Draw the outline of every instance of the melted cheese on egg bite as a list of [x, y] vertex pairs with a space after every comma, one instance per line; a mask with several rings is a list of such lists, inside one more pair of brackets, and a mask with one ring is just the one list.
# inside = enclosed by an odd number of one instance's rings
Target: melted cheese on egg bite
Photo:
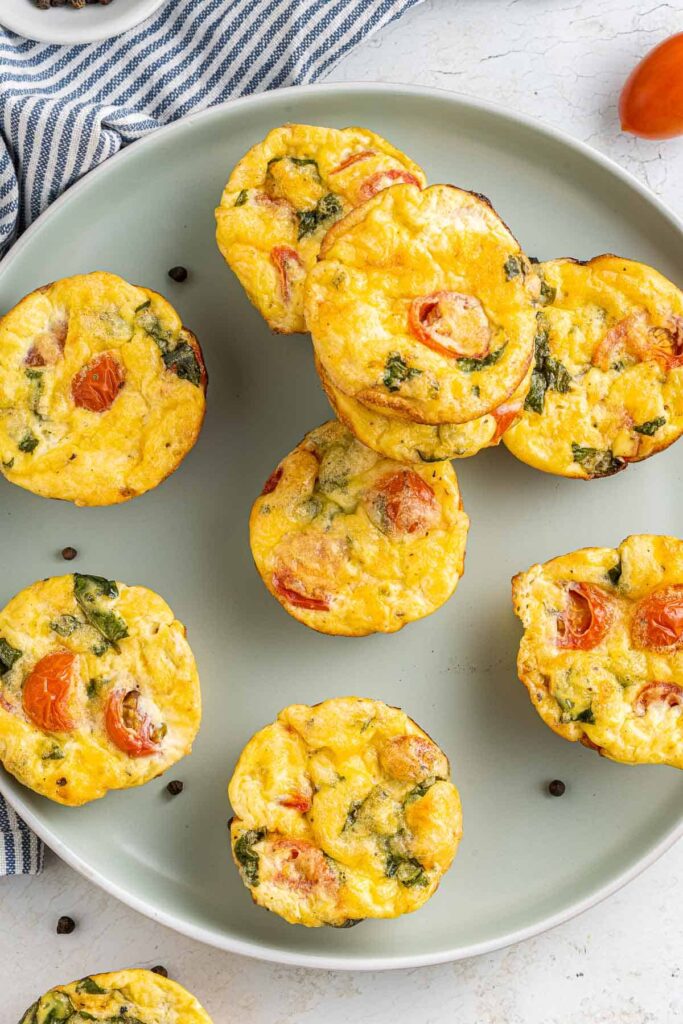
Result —
[[519, 418], [529, 387], [531, 376], [531, 367], [522, 384], [507, 402], [487, 415], [463, 424], [445, 424], [435, 425], [421, 424], [392, 415], [387, 415], [385, 411], [360, 402], [335, 388], [321, 364], [316, 359], [316, 367], [325, 392], [336, 415], [362, 443], [388, 458], [405, 463], [427, 463], [471, 457], [483, 449], [499, 444], [505, 432]]
[[0, 468], [6, 479], [37, 494], [91, 507], [122, 502], [152, 489], [175, 470], [198, 438], [204, 416], [207, 379], [201, 351], [195, 336], [183, 326], [177, 313], [160, 294], [129, 284], [114, 274], [99, 272], [63, 279], [39, 289], [20, 301], [0, 322]]
[[343, 424], [331, 420], [310, 433], [275, 469], [253, 507], [250, 519], [250, 541], [255, 564], [266, 586], [290, 615], [322, 633], [357, 636], [375, 632], [394, 632], [409, 622], [432, 613], [451, 596], [463, 571], [468, 518], [463, 510], [455, 472], [448, 462], [410, 468], [385, 458], [361, 444]]
[[218, 246], [225, 259], [270, 327], [283, 334], [306, 331], [303, 309], [304, 277], [315, 263], [324, 234], [336, 220], [383, 189], [400, 182], [411, 182], [421, 188], [425, 183], [425, 175], [415, 163], [380, 136], [363, 128], [338, 129], [289, 123], [272, 131], [243, 157], [232, 172], [216, 212]]
[[650, 266], [611, 255], [603, 255], [584, 263], [566, 259], [551, 260], [540, 267], [547, 304], [537, 315], [535, 368], [523, 415], [505, 437], [505, 445], [517, 458], [540, 470], [562, 476], [589, 479], [608, 476], [669, 446], [683, 433], [683, 292]]
[[518, 673], [543, 721], [564, 738], [586, 744], [612, 760], [633, 764], [667, 764], [683, 769], [683, 541], [667, 536], [633, 535], [616, 548], [586, 548], [537, 565], [513, 578], [513, 607], [525, 627], [518, 658]]
[[403, 183], [381, 193], [334, 225], [325, 237], [318, 262], [306, 279], [305, 314], [317, 357], [335, 388], [358, 400], [423, 424], [465, 423], [485, 415], [506, 402], [523, 381], [532, 360], [538, 277], [508, 229], [485, 198], [452, 186], [435, 185], [423, 190]]
[[393, 918], [420, 908], [433, 894], [455, 855], [463, 831], [459, 794], [450, 779], [450, 766], [444, 753], [404, 712], [375, 700], [350, 697], [330, 699], [316, 706], [292, 705], [280, 713], [275, 722], [257, 733], [243, 750], [229, 786], [229, 796], [235, 815], [231, 823], [232, 852], [237, 867], [255, 902], [296, 925], [346, 927], [365, 918]]
[[80, 805], [103, 796], [108, 790], [138, 786], [156, 777], [188, 753], [200, 724], [201, 704], [197, 667], [183, 627], [161, 596], [141, 586], [127, 586], [101, 577], [75, 574], [39, 581], [16, 595], [0, 613], [0, 761], [22, 784], [61, 804]]
[[80, 1024], [86, 1021], [96, 1021], [106, 1024], [128, 1021], [132, 1024], [212, 1024], [210, 1019], [195, 997], [176, 982], [145, 969], [130, 969], [89, 976], [68, 984], [54, 987], [42, 996], [26, 1012], [18, 1024]]

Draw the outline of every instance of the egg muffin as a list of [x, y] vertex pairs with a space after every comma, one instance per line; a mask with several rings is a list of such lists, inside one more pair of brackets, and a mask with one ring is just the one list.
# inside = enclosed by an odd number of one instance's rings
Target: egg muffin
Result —
[[317, 356], [332, 384], [345, 394], [422, 424], [466, 423], [483, 416], [505, 403], [521, 384], [532, 360], [537, 278], [515, 239], [484, 197], [450, 186], [434, 185], [422, 191], [407, 183], [384, 191], [329, 229], [318, 261], [306, 282], [305, 313]]
[[505, 444], [517, 458], [542, 471], [568, 477], [591, 479], [614, 473], [671, 445], [683, 431], [683, 293], [662, 275], [646, 265], [611, 255], [603, 255], [584, 263], [568, 259], [553, 260], [540, 267], [548, 304], [537, 312], [535, 369], [523, 416], [506, 435]]
[[204, 416], [207, 379], [201, 351], [195, 336], [183, 327], [177, 313], [163, 297], [142, 287], [132, 286], [113, 274], [98, 272], [64, 279], [32, 292], [0, 320], [0, 466], [6, 479], [37, 494], [89, 506], [116, 504], [152, 489], [177, 467], [198, 438]]
[[232, 172], [216, 212], [218, 247], [253, 303], [273, 330], [286, 334], [306, 331], [303, 309], [303, 285], [307, 273], [315, 263], [325, 231], [339, 218], [383, 189], [404, 181], [422, 188], [426, 176], [416, 164], [380, 136], [363, 128], [338, 129], [289, 123], [272, 131], [245, 155]]
[[97, 576], [74, 574], [39, 581], [17, 594], [0, 613], [0, 762], [23, 784], [58, 803], [75, 806], [103, 796], [108, 790], [138, 786], [156, 777], [189, 752], [200, 724], [201, 706], [198, 674], [185, 629], [162, 598], [144, 587], [128, 586]]
[[522, 384], [507, 402], [490, 413], [467, 423], [432, 425], [415, 423], [362, 403], [334, 387], [322, 366], [316, 361], [317, 369], [325, 392], [336, 415], [362, 443], [390, 459], [405, 463], [433, 462], [470, 457], [484, 448], [497, 445], [505, 432], [519, 417], [529, 388], [531, 373], [530, 368]]
[[177, 983], [148, 970], [131, 969], [88, 976], [78, 981], [52, 988], [26, 1011], [18, 1024], [56, 1024], [63, 1021], [75, 1024], [86, 1021], [117, 1022], [133, 1024], [211, 1024], [211, 1020], [194, 996]]
[[513, 578], [513, 605], [525, 628], [518, 658], [518, 673], [542, 719], [558, 734], [570, 740], [579, 741], [616, 761], [632, 764], [667, 764], [683, 769], [683, 541], [667, 536], [633, 535], [616, 548], [586, 548], [535, 566]]
[[258, 571], [267, 587], [289, 614], [313, 629], [330, 634], [360, 636], [375, 632], [391, 633], [437, 609], [451, 596], [463, 571], [468, 519], [463, 510], [455, 472], [449, 463], [409, 467], [385, 458], [363, 445], [339, 421], [329, 421], [309, 433], [272, 473], [253, 507], [250, 520], [251, 548]]
[[376, 700], [348, 697], [331, 699], [315, 706], [293, 705], [280, 712], [275, 722], [258, 732], [243, 750], [229, 786], [229, 796], [235, 815], [230, 824], [233, 858], [255, 902], [296, 925], [346, 927], [366, 918], [394, 918], [419, 908], [430, 898], [453, 860], [463, 830], [459, 793], [450, 780], [450, 766], [445, 754], [404, 712]]

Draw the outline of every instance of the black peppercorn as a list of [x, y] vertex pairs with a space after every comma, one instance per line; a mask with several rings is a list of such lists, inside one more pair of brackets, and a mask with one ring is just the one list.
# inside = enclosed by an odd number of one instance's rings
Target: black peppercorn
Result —
[[71, 934], [76, 927], [75, 922], [70, 916], [62, 916], [58, 919], [56, 930], [57, 934]]
[[166, 968], [160, 965], [158, 965], [150, 969], [152, 972], [166, 978], [168, 977], [168, 972]]
[[548, 788], [549, 794], [555, 797], [560, 797], [565, 793], [566, 787], [564, 782], [560, 780], [554, 780], [549, 783]]
[[67, 785], [67, 781], [66, 777], [61, 777], [56, 780], [56, 785], [59, 787], [63, 787], [63, 786]]
[[68, 546], [61, 550], [62, 558], [66, 560], [73, 560], [78, 554], [77, 550], [74, 547]]
[[186, 268], [182, 266], [173, 266], [168, 272], [169, 277], [176, 282], [181, 283], [185, 281], [188, 276], [188, 272]]
[[179, 795], [183, 791], [184, 785], [182, 781], [178, 780], [173, 780], [169, 782], [166, 788], [168, 793], [173, 796]]

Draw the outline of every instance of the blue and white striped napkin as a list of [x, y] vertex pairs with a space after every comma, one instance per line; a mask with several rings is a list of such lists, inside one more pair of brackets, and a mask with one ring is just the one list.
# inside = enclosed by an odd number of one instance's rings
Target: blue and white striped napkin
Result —
[[[67, 47], [28, 41], [0, 27], [0, 256], [18, 234], [72, 183], [127, 144], [182, 116], [237, 96], [287, 85], [310, 83], [322, 78], [355, 45], [423, 0], [168, 0], [151, 20], [128, 33], [102, 43]], [[43, 846], [0, 795], [0, 875], [39, 873], [43, 865]], [[49, 12], [36, 11], [36, 17], [49, 18]]]
[[0, 875], [29, 874], [37, 874], [43, 871], [44, 850], [43, 845], [23, 821], [7, 803], [2, 795], [0, 795]]
[[[315, 82], [358, 43], [417, 4], [422, 0], [168, 0], [152, 19], [126, 34], [100, 43], [66, 47], [28, 41], [0, 27], [0, 252], [69, 185], [123, 147], [170, 121], [236, 96], [283, 86]], [[50, 12], [36, 10], [36, 18], [50, 18]]]

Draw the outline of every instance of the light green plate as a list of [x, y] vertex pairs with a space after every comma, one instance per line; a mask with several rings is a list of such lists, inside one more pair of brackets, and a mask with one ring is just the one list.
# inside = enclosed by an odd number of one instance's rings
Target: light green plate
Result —
[[[81, 510], [2, 484], [1, 602], [34, 580], [68, 570], [56, 553], [66, 544], [80, 550], [73, 568], [148, 585], [166, 597], [187, 628], [201, 670], [205, 719], [193, 754], [170, 774], [185, 781], [183, 796], [168, 799], [164, 779], [79, 809], [67, 810], [33, 795], [3, 774], [0, 786], [30, 823], [65, 860], [130, 905], [179, 930], [223, 948], [278, 961], [326, 967], [377, 968], [433, 963], [491, 950], [559, 922], [615, 890], [672, 843], [683, 816], [682, 778], [673, 769], [620, 767], [557, 737], [541, 723], [514, 671], [520, 629], [511, 611], [509, 577], [536, 561], [585, 545], [614, 545], [631, 532], [680, 532], [682, 444], [615, 477], [587, 484], [545, 476], [524, 466], [501, 449], [455, 464], [471, 521], [466, 573], [455, 597], [435, 615], [392, 636], [348, 640], [318, 635], [293, 621], [269, 595], [251, 564], [247, 526], [250, 504], [277, 461], [330, 412], [316, 380], [307, 338], [270, 336], [215, 248], [213, 210], [234, 162], [272, 127], [289, 120], [341, 126], [361, 124], [381, 133], [423, 165], [432, 182], [452, 182], [488, 195], [528, 252], [540, 258], [612, 251], [649, 262], [681, 284], [682, 227], [656, 200], [604, 158], [536, 124], [445, 93], [400, 87], [332, 86], [279, 92], [233, 103], [177, 124], [126, 150], [69, 192], [21, 240], [0, 269], [0, 307], [7, 308], [33, 287], [67, 274], [105, 268], [167, 294], [202, 341], [211, 379], [207, 422], [198, 444], [179, 471], [154, 492], [116, 509]], [[463, 800], [465, 835], [453, 868], [426, 907], [397, 921], [367, 922], [351, 930], [295, 928], [253, 905], [228, 856], [226, 784], [242, 745], [285, 705], [347, 694], [369, 695], [403, 707], [447, 750]], [[176, 286], [165, 274], [176, 263], [190, 268], [189, 282]], [[545, 786], [554, 777], [568, 783], [563, 799], [548, 798]]]

